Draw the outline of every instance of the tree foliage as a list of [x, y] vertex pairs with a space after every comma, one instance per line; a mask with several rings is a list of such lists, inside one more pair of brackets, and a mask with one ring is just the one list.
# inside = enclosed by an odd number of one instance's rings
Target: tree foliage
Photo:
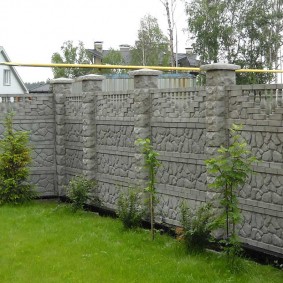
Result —
[[135, 143], [136, 145], [140, 146], [141, 153], [144, 155], [145, 167], [148, 171], [148, 185], [145, 189], [145, 192], [147, 192], [149, 196], [149, 204], [150, 216], [151, 230], [152, 240], [154, 240], [155, 236], [154, 223], [155, 225], [155, 214], [156, 192], [155, 186], [156, 182], [156, 175], [158, 167], [160, 167], [161, 163], [157, 158], [160, 154], [154, 150], [152, 146], [151, 141], [149, 138], [144, 139], [140, 138], [138, 138]]
[[234, 262], [235, 256], [238, 255], [240, 245], [236, 233], [236, 225], [240, 223], [241, 219], [241, 214], [238, 205], [238, 190], [241, 185], [244, 185], [249, 175], [252, 171], [251, 165], [256, 162], [256, 158], [251, 153], [248, 149], [246, 142], [241, 137], [239, 133], [243, 126], [233, 124], [230, 130], [231, 135], [230, 144], [228, 147], [221, 146], [217, 155], [206, 161], [208, 172], [215, 177], [214, 181], [209, 185], [219, 192], [219, 196], [220, 212], [215, 221], [216, 228], [222, 228], [225, 232], [225, 236], [223, 242], [225, 245], [227, 254], [232, 257], [232, 262]]
[[31, 149], [29, 145], [29, 136], [27, 132], [21, 131], [17, 131], [13, 129], [13, 114], [9, 113], [6, 118], [4, 123], [5, 129], [4, 135], [0, 142], [0, 204], [5, 203], [11, 203], [16, 204], [25, 202], [31, 199], [35, 196], [32, 186], [28, 181], [30, 170], [28, 166], [31, 162]]
[[131, 51], [133, 65], [142, 65], [146, 66], [153, 65], [157, 65], [168, 66], [170, 61], [169, 44], [167, 37], [163, 33], [159, 27], [157, 19], [150, 15], [146, 15], [145, 17], [141, 19], [140, 25], [140, 29], [138, 31], [138, 39], [135, 44]]
[[[196, 53], [200, 55], [201, 63], [207, 63], [225, 61], [239, 65], [243, 68], [276, 68], [278, 60], [278, 50], [282, 43], [283, 17], [283, 13], [281, 8], [282, 0], [193, 0], [186, 1], [186, 10], [188, 18], [188, 27], [191, 38], [194, 42], [193, 46]], [[272, 76], [264, 74], [260, 75], [257, 74], [257, 82], [253, 74], [238, 75], [238, 82], [243, 83], [263, 83], [271, 80]]]
[[[112, 48], [110, 48], [109, 52], [103, 57], [102, 62], [103, 64], [116, 65], [125, 65], [125, 62], [123, 57], [120, 51]], [[124, 71], [116, 69], [103, 69], [102, 71], [101, 69], [101, 74], [108, 74], [119, 73], [123, 73]]]
[[[65, 41], [62, 46], [61, 48], [61, 52], [59, 53], [57, 52], [53, 53], [52, 57], [51, 59], [52, 63], [77, 64], [91, 64], [91, 61], [84, 47], [84, 45], [80, 40], [78, 46], [74, 46], [73, 41]], [[58, 78], [62, 77], [67, 78], [72, 78], [80, 76], [86, 75], [93, 72], [93, 69], [85, 68], [62, 68], [56, 67], [52, 69], [54, 76], [54, 78]]]
[[30, 90], [34, 89], [35, 88], [39, 87], [46, 84], [47, 82], [48, 84], [48, 81], [44, 82], [46, 81], [38, 81], [36, 82], [29, 82], [27, 83], [25, 82], [26, 87]]

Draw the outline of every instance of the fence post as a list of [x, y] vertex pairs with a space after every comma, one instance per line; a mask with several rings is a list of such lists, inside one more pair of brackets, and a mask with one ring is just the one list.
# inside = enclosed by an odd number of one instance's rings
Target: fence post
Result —
[[[228, 138], [229, 140], [228, 131], [227, 118], [229, 98], [228, 98], [225, 90], [225, 86], [232, 85], [236, 85], [236, 77], [235, 70], [240, 69], [240, 66], [232, 64], [228, 64], [214, 63], [216, 64], [205, 65], [201, 66], [201, 70], [206, 72], [206, 142], [205, 151], [207, 158], [212, 157], [217, 151], [221, 145], [226, 146], [228, 145]], [[210, 184], [213, 180], [211, 176], [207, 173], [207, 184]], [[210, 200], [214, 195], [214, 193], [208, 192], [206, 197]]]
[[[151, 113], [151, 89], [158, 89], [158, 76], [163, 73], [160, 71], [145, 69], [129, 72], [130, 76], [134, 76], [134, 140], [137, 140], [139, 138], [145, 139], [146, 138], [151, 138], [151, 129], [150, 125]], [[144, 169], [144, 157], [140, 152], [140, 148], [137, 146], [135, 146], [135, 157], [134, 155], [135, 163], [135, 171], [137, 183], [137, 186], [144, 188], [147, 175]]]
[[206, 153], [209, 155], [214, 154], [219, 147], [219, 146], [224, 145], [226, 146], [228, 141], [227, 130], [227, 115], [229, 99], [226, 95], [225, 86], [232, 85], [236, 85], [236, 77], [235, 70], [240, 69], [240, 66], [232, 64], [228, 64], [214, 63], [216, 64], [205, 65], [201, 66], [201, 70], [206, 72], [206, 128], [207, 132], [206, 137]]
[[88, 75], [77, 78], [77, 81], [82, 81], [82, 108], [83, 130], [83, 175], [89, 179], [95, 179], [97, 171], [96, 140], [96, 122], [95, 118], [96, 102], [96, 97], [95, 92], [99, 92], [102, 91], [102, 82], [105, 76], [95, 75]]
[[52, 85], [54, 97], [55, 107], [55, 149], [56, 163], [57, 185], [58, 196], [64, 196], [64, 185], [66, 185], [65, 155], [66, 151], [65, 144], [65, 107], [66, 95], [71, 94], [71, 88], [73, 80], [66, 78], [55, 79], [50, 81]]

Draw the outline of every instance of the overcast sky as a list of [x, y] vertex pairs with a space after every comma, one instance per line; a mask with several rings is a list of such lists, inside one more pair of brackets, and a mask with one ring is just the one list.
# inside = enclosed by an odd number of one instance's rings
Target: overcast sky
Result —
[[[160, 27], [167, 36], [167, 20], [164, 7], [159, 0], [1, 0], [1, 9], [0, 24], [1, 28], [0, 39], [0, 46], [4, 47], [12, 62], [45, 63], [50, 63], [52, 54], [59, 51], [63, 42], [69, 40], [73, 40], [76, 44], [79, 39], [85, 44], [85, 48], [93, 48], [93, 41], [103, 41], [103, 48], [107, 49], [111, 47], [118, 49], [120, 44], [128, 44], [133, 45], [136, 40], [141, 18], [148, 14], [157, 18]], [[177, 8], [175, 14], [176, 23], [178, 34], [178, 52], [184, 52], [187, 45], [187, 36], [183, 31], [186, 27], [186, 19], [183, 0], [177, 0]], [[24, 82], [31, 82], [45, 80], [49, 78], [53, 78], [52, 72], [50, 68], [36, 68], [18, 67], [17, 69]]]

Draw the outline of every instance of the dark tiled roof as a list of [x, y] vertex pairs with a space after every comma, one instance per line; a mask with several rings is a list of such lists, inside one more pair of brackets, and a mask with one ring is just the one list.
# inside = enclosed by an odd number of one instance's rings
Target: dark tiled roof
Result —
[[98, 59], [102, 59], [104, 55], [100, 52], [95, 49], [86, 49], [86, 51], [90, 53], [95, 57], [100, 58]]
[[186, 56], [179, 57], [179, 53], [178, 56], [178, 64], [182, 67], [198, 67], [200, 66], [200, 62], [196, 57], [198, 56], [195, 54], [183, 54]]
[[[184, 67], [199, 67], [200, 65], [200, 61], [196, 59], [197, 55], [196, 54], [178, 53], [177, 57], [179, 66]], [[125, 66], [126, 65], [130, 65], [131, 63], [131, 52], [130, 48], [126, 49], [118, 50], [121, 54], [123, 58]], [[94, 49], [86, 49], [87, 51], [97, 58], [102, 59], [106, 56], [107, 56], [110, 51], [111, 50], [103, 50], [102, 53]], [[176, 53], [174, 53], [174, 57], [176, 58]]]
[[47, 83], [46, 84], [38, 86], [38, 87], [33, 88], [29, 90], [29, 93], [49, 93], [51, 92], [50, 85], [51, 84]]

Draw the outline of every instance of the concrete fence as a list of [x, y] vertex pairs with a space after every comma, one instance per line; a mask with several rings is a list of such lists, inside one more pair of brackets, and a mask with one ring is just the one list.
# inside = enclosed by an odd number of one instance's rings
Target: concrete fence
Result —
[[[66, 79], [57, 79], [52, 81], [53, 94], [30, 94], [19, 96], [0, 95], [0, 121], [9, 109], [15, 110], [15, 128], [31, 131], [31, 140], [33, 147], [32, 182], [36, 183], [39, 193], [44, 196], [64, 196], [64, 187], [73, 176], [82, 174], [97, 180], [99, 196], [103, 206], [109, 209], [116, 209], [119, 193], [129, 187], [142, 186], [145, 181], [143, 158], [134, 143], [137, 138], [150, 137], [155, 150], [159, 151], [162, 164], [157, 173], [158, 211], [158, 221], [172, 225], [179, 225], [181, 203], [185, 201], [193, 208], [211, 199], [211, 192], [207, 187], [209, 177], [203, 161], [213, 155], [220, 145], [228, 143], [227, 129], [234, 123], [243, 125], [242, 135], [246, 140], [252, 152], [262, 161], [254, 166], [255, 174], [251, 175], [246, 185], [239, 189], [239, 200], [244, 219], [239, 230], [240, 237], [244, 243], [270, 252], [283, 254], [283, 163], [282, 155], [283, 139], [283, 85], [235, 85], [235, 71], [239, 66], [225, 64], [214, 64], [201, 67], [207, 72], [206, 87], [177, 88], [171, 89], [158, 86], [159, 71], [145, 70], [130, 72], [134, 82], [134, 89], [117, 91], [102, 91], [104, 76], [88, 75], [74, 80]], [[4, 124], [0, 123], [0, 134]]]

